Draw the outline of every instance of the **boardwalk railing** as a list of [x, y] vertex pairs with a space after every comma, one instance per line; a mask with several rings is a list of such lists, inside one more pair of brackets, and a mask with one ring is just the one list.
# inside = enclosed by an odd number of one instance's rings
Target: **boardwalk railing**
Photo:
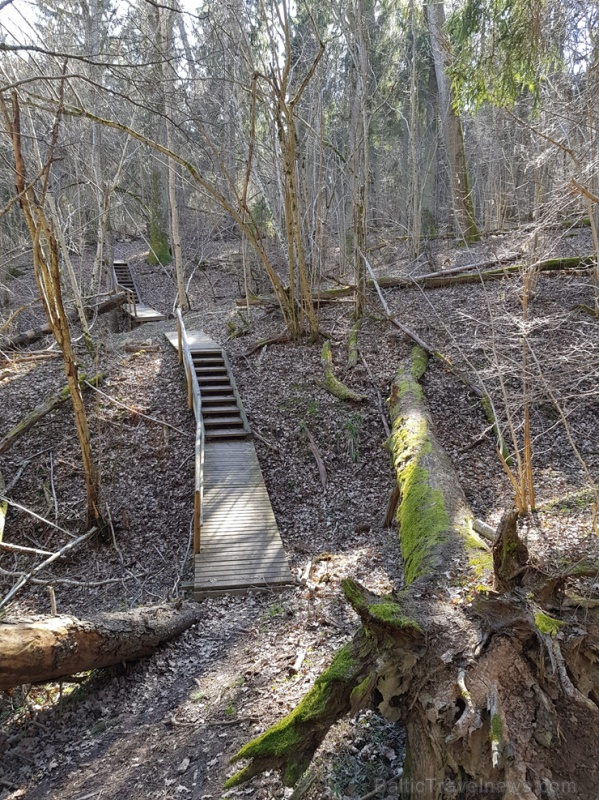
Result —
[[195, 555], [199, 552], [202, 520], [202, 507], [204, 475], [204, 456], [205, 434], [203, 420], [200, 389], [195, 371], [181, 310], [177, 308], [178, 357], [179, 362], [183, 364], [186, 372], [188, 391], [188, 407], [194, 410], [196, 421], [195, 450], [195, 478], [193, 528], [193, 551]]
[[116, 282], [115, 287], [117, 292], [124, 292], [126, 296], [125, 301], [129, 315], [134, 319], [137, 320], [137, 307], [135, 294], [130, 288]]

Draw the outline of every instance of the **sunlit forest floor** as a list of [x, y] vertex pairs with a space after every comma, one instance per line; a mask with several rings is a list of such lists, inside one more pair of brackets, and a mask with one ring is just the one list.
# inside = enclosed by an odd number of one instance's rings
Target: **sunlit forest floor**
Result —
[[[223, 793], [223, 783], [233, 770], [228, 760], [243, 743], [291, 710], [358, 623], [339, 591], [340, 579], [351, 575], [379, 594], [403, 585], [397, 530], [383, 528], [383, 518], [394, 480], [385, 447], [384, 403], [399, 362], [413, 344], [388, 323], [373, 292], [360, 334], [358, 366], [347, 367], [347, 338], [353, 320], [350, 300], [320, 307], [321, 330], [331, 338], [336, 375], [369, 400], [358, 404], [343, 403], [323, 390], [320, 348], [303, 343], [254, 347], [258, 341], [283, 332], [282, 317], [272, 306], [237, 310], [234, 301], [244, 292], [236, 242], [218, 243], [190, 280], [188, 329], [201, 328], [226, 347], [252, 429], [257, 433], [256, 448], [297, 586], [279, 592], [205, 600], [203, 621], [146, 661], [85, 676], [78, 682], [20, 689], [0, 699], [0, 799], [166, 798], [289, 797], [276, 774], [268, 774], [239, 789]], [[599, 323], [582, 308], [593, 304], [590, 273], [541, 274], [530, 297], [528, 320], [522, 318], [520, 277], [427, 290], [416, 287], [384, 290], [392, 314], [492, 394], [502, 425], [522, 436], [522, 350], [525, 337], [535, 358], [529, 379], [537, 512], [520, 521], [533, 560], [551, 570], [599, 553], [588, 484], [599, 476]], [[97, 320], [93, 329], [97, 352], [90, 356], [79, 339], [77, 352], [89, 375], [102, 372], [101, 393], [85, 392], [93, 443], [115, 536], [108, 543], [92, 542], [39, 576], [53, 584], [59, 612], [79, 615], [159, 603], [177, 597], [191, 577], [189, 547], [193, 474], [193, 418], [187, 410], [183, 371], [162, 333], [175, 327], [172, 320], [128, 330], [120, 311]], [[432, 360], [423, 385], [441, 440], [455, 466], [475, 515], [494, 527], [513, 499], [513, 488], [497, 456], [495, 435], [477, 396], [438, 360]], [[9, 498], [70, 532], [78, 532], [85, 510], [84, 484], [71, 410], [65, 403], [22, 438], [0, 460]], [[341, 723], [328, 735], [312, 767], [314, 781], [304, 798], [362, 797], [380, 786], [379, 797], [390, 796], [402, 769], [402, 730], [367, 714]], [[49, 336], [25, 350], [1, 352], [0, 409], [2, 434], [65, 381], [60, 360]], [[532, 235], [513, 231], [465, 249], [444, 238], [431, 243], [432, 258], [439, 269], [486, 261], [504, 253], [527, 253]], [[167, 314], [172, 313], [174, 293], [171, 269], [147, 266], [142, 242], [121, 242], [115, 255], [128, 259], [146, 303]], [[6, 518], [5, 542], [54, 551], [67, 541], [64, 533], [12, 505]], [[532, 259], [589, 253], [592, 245], [586, 228], [546, 232]], [[400, 243], [390, 238], [371, 254], [378, 275], [414, 275], [432, 268], [423, 261], [409, 265]], [[0, 321], [36, 297], [32, 269], [26, 254], [17, 261]], [[12, 617], [50, 612], [47, 584], [29, 584], [8, 608]], [[32, 563], [29, 556], [2, 552], [2, 595]], [[43, 321], [40, 303], [22, 312], [3, 333], [8, 336]], [[325, 488], [307, 437], [313, 435], [326, 469]], [[579, 594], [596, 591], [593, 582], [579, 585]], [[79, 268], [89, 274], [89, 252]]]

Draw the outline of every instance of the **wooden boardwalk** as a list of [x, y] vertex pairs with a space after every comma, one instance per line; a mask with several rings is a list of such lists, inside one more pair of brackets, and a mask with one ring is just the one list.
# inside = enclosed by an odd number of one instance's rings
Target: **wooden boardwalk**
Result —
[[[195, 555], [194, 592], [196, 599], [220, 593], [244, 593], [251, 589], [266, 589], [293, 583], [276, 521], [265, 485], [248, 424], [227, 358], [222, 348], [201, 332], [189, 331], [186, 336], [201, 396], [202, 422], [205, 427], [205, 437], [202, 460], [202, 488], [199, 548]], [[172, 345], [178, 349], [178, 333], [165, 334]]]
[[133, 321], [137, 323], [161, 321], [167, 319], [164, 315], [147, 305], [141, 302], [139, 291], [129, 267], [128, 262], [121, 260], [114, 260], [113, 265], [113, 284], [115, 289], [125, 291], [127, 295], [127, 299], [123, 308], [125, 312]]

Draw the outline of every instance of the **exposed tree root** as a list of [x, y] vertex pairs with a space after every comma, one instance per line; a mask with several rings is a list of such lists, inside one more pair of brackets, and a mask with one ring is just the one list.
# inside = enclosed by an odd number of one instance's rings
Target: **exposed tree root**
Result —
[[[480, 786], [490, 800], [523, 800], [550, 797], [556, 783], [576, 787], [576, 796], [591, 796], [597, 786], [599, 721], [599, 616], [586, 609], [581, 615], [558, 618], [540, 601], [552, 580], [526, 564], [526, 551], [518, 540], [515, 517], [508, 515], [493, 552], [473, 531], [473, 518], [450, 461], [436, 439], [418, 380], [426, 367], [426, 353], [415, 347], [411, 358], [401, 364], [388, 401], [393, 427], [388, 443], [401, 496], [397, 512], [407, 588], [398, 593], [378, 598], [350, 579], [343, 582], [344, 593], [362, 621], [352, 641], [337, 653], [330, 667], [292, 713], [240, 750], [233, 759], [250, 761], [227, 785], [235, 785], [266, 769], [281, 769], [285, 784], [293, 784], [303, 772], [330, 725], [342, 715], [372, 705], [387, 719], [405, 724], [408, 744], [402, 792], [429, 800], [466, 796], [465, 786]], [[564, 737], [571, 743], [568, 749], [561, 745]]]
[[325, 372], [325, 381], [319, 384], [321, 387], [339, 399], [354, 402], [362, 402], [368, 399], [366, 396], [357, 393], [337, 379], [333, 370], [332, 354], [330, 342], [326, 341], [322, 349], [322, 361]]

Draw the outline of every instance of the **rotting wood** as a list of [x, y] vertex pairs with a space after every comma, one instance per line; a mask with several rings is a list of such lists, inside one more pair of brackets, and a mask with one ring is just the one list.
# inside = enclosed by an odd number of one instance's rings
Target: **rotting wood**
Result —
[[278, 344], [289, 343], [291, 340], [289, 335], [283, 333], [272, 337], [260, 339], [253, 345], [249, 349], [245, 351], [244, 356], [247, 357], [262, 349], [263, 348], [273, 344]]
[[200, 607], [194, 604], [140, 608], [129, 611], [99, 614], [87, 619], [80, 619], [70, 616], [52, 616], [30, 621], [0, 620], [0, 690], [8, 690], [25, 683], [37, 683], [50, 681], [81, 672], [105, 667], [150, 656], [159, 645], [174, 638], [201, 619], [202, 615]]
[[[6, 434], [0, 441], [0, 454], [3, 454], [9, 450], [15, 442], [19, 439], [36, 424], [56, 408], [70, 398], [70, 387], [65, 384], [61, 389], [49, 396]], [[89, 386], [95, 387], [98, 382], [104, 377], [104, 373], [99, 373], [88, 381], [85, 374], [79, 376], [80, 387], [82, 391]]]
[[542, 787], [555, 777], [576, 783], [582, 797], [594, 792], [596, 778], [583, 772], [559, 743], [574, 736], [584, 751], [595, 752], [599, 728], [599, 673], [595, 667], [599, 615], [585, 608], [579, 618], [559, 619], [545, 612], [537, 600], [539, 585], [516, 586], [518, 576], [508, 569], [505, 591], [492, 591], [493, 558], [488, 546], [473, 532], [473, 517], [450, 461], [437, 442], [419, 381], [426, 367], [426, 353], [415, 347], [411, 357], [401, 363], [389, 400], [393, 428], [389, 443], [401, 497], [398, 512], [401, 548], [405, 564], [405, 590], [379, 597], [349, 578], [342, 583], [345, 596], [361, 619], [361, 626], [292, 712], [240, 749], [232, 760], [246, 763], [226, 784], [230, 788], [265, 770], [278, 769], [286, 786], [296, 784], [331, 725], [342, 716], [373, 705], [386, 719], [403, 724], [408, 737], [403, 779], [406, 787], [423, 786], [422, 800], [440, 800], [446, 785], [454, 786], [457, 774], [462, 784], [516, 786], [518, 790], [502, 794], [503, 800], [539, 800], [546, 796]]
[[397, 508], [400, 500], [400, 491], [396, 482], [394, 485], [389, 495], [385, 514], [383, 520], [383, 528], [391, 528], [394, 522]]
[[[407, 276], [381, 276], [376, 280], [381, 288], [414, 288], [418, 286], [422, 288], [437, 288], [459, 283], [472, 283], [487, 280], [500, 279], [527, 269], [533, 268], [541, 272], [548, 271], [559, 271], [583, 269], [588, 269], [592, 267], [592, 256], [550, 259], [537, 262], [531, 265], [523, 264], [510, 264], [518, 257], [514, 255], [476, 264], [453, 268], [423, 275]], [[489, 269], [492, 265], [498, 265], [493, 268]]]

